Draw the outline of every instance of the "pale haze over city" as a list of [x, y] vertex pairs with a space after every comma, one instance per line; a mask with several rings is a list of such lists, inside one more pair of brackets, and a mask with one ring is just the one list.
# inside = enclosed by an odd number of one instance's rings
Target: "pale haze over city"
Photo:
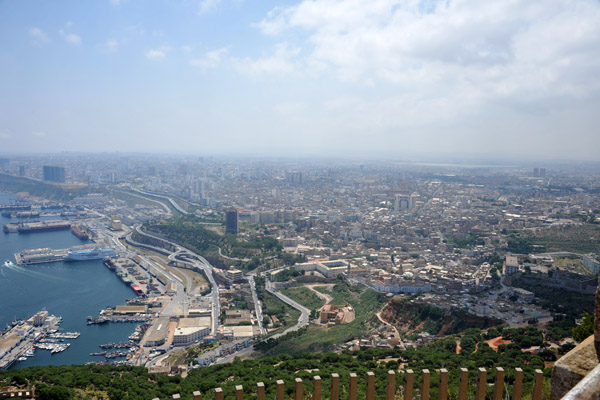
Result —
[[0, 399], [59, 400], [193, 400], [254, 399], [259, 400], [600, 399], [600, 181], [600, 0], [0, 0]]
[[387, 1], [250, 1], [238, 0], [164, 1], [110, 0], [104, 1], [0, 1], [0, 146], [4, 152], [158, 152], [207, 154], [367, 156], [371, 157], [462, 156], [473, 158], [598, 160], [600, 112], [600, 4], [596, 1]]

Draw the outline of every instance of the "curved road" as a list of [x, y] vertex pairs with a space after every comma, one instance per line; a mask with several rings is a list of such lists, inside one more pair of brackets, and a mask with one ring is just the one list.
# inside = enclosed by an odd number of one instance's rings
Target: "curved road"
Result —
[[[187, 216], [188, 212], [184, 210], [170, 197], [164, 195], [147, 192], [141, 190], [133, 189], [132, 188], [133, 191], [143, 195], [162, 198], [168, 200], [173, 207], [179, 212]], [[158, 201], [156, 200], [154, 199], [154, 201]]]
[[275, 339], [285, 335], [290, 332], [296, 331], [309, 324], [310, 310], [302, 305], [293, 300], [276, 290], [272, 287], [272, 283], [267, 279], [265, 282], [265, 290], [272, 294], [278, 298], [282, 301], [294, 308], [298, 309], [302, 313], [296, 325], [293, 326], [280, 333], [276, 334], [270, 338]]
[[212, 271], [213, 267], [208, 261], [201, 256], [182, 246], [176, 243], [160, 237], [144, 232], [140, 229], [140, 225], [136, 225], [134, 228], [138, 233], [152, 238], [161, 240], [175, 247], [177, 250], [167, 257], [172, 261], [181, 262], [190, 265], [199, 270], [203, 270], [212, 288], [212, 292], [213, 308], [212, 312], [213, 321], [212, 334], [216, 335], [219, 321], [220, 309], [220, 303], [218, 286], [213, 276]]

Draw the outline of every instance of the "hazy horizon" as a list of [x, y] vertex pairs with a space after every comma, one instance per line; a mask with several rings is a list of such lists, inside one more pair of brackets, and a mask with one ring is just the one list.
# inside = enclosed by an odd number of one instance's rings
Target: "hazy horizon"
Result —
[[574, 160], [600, 161], [600, 112], [600, 3], [592, 0], [532, 2], [418, 1], [375, 0], [370, 2], [325, 0], [270, 2], [252, 2], [245, 0], [185, 0], [174, 2], [128, 0], [25, 2], [0, 1], [0, 149], [6, 154], [78, 152], [89, 153], [156, 153], [277, 157], [320, 157], [440, 160], [458, 159], [499, 161]]

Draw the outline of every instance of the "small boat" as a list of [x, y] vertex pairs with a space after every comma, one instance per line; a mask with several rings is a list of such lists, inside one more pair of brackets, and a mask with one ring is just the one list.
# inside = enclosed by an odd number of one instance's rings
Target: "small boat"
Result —
[[15, 265], [11, 260], [7, 259], [4, 263], [3, 266], [6, 267], [10, 267]]
[[19, 356], [18, 361], [26, 361], [27, 359], [27, 357], [20, 357]]

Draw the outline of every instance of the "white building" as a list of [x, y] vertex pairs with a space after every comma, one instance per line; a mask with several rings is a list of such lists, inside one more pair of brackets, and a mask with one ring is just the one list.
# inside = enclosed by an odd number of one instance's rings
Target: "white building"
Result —
[[312, 262], [296, 264], [294, 268], [299, 271], [317, 271], [322, 275], [328, 278], [332, 278], [342, 274], [348, 271], [351, 266], [347, 262], [339, 260], [334, 261]]
[[199, 326], [201, 327], [180, 327], [176, 328], [173, 338], [173, 346], [188, 346], [198, 342], [204, 337], [210, 334], [210, 327]]

